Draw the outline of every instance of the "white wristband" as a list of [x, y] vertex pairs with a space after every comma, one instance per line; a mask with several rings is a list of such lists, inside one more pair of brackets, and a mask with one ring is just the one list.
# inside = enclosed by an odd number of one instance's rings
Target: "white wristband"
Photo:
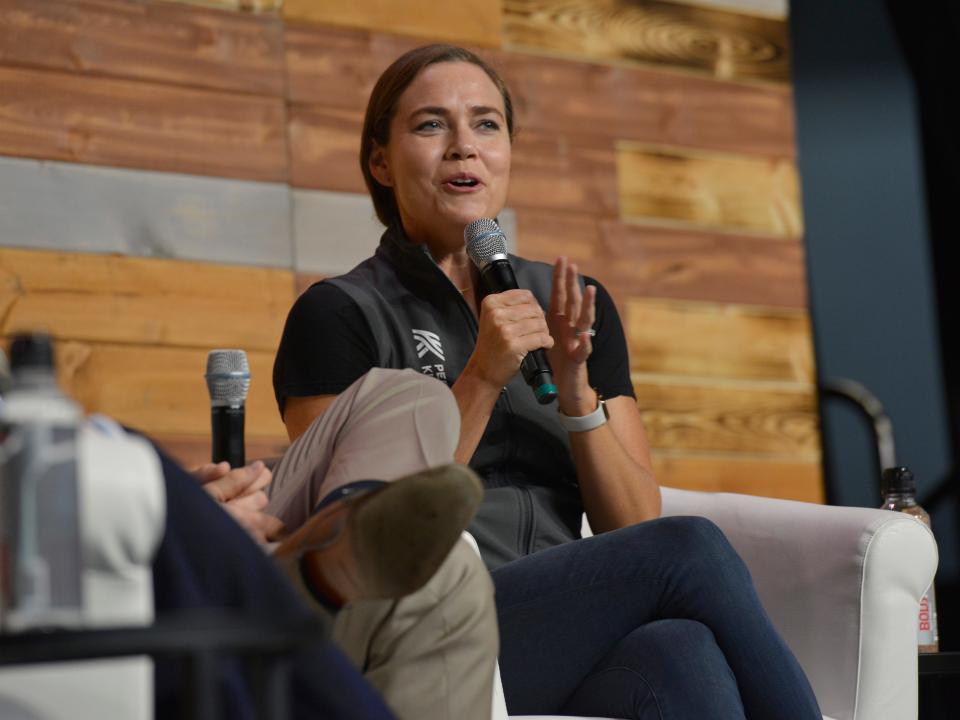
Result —
[[590, 413], [584, 416], [574, 417], [568, 416], [558, 409], [558, 412], [561, 425], [569, 432], [584, 432], [592, 430], [605, 424], [608, 420], [609, 416], [604, 400], [598, 395], [598, 405], [596, 409]]

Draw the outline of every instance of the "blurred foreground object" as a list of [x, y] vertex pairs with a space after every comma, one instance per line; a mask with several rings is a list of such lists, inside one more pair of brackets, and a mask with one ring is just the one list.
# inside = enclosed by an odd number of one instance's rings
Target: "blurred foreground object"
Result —
[[39, 333], [18, 335], [13, 340], [10, 353], [11, 382], [0, 415], [4, 438], [0, 451], [0, 546], [4, 562], [0, 583], [0, 627], [6, 632], [48, 627], [69, 627], [81, 624], [83, 615], [82, 561], [80, 535], [80, 509], [77, 462], [77, 431], [81, 416], [79, 408], [60, 391], [55, 378], [51, 337]]

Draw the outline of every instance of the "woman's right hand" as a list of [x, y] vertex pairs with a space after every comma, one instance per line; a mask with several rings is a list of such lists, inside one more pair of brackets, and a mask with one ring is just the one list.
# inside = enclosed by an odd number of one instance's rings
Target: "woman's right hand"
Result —
[[498, 391], [509, 382], [518, 370], [523, 359], [528, 352], [541, 348], [548, 350], [555, 344], [549, 332], [543, 309], [529, 290], [516, 289], [486, 296], [481, 304], [479, 320], [479, 332], [475, 349], [464, 371], [473, 375]]

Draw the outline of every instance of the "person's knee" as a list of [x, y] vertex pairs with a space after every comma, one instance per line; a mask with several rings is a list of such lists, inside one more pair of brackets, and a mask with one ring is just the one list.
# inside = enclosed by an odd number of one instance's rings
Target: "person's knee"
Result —
[[464, 539], [460, 539], [455, 545], [441, 567], [428, 584], [428, 589], [436, 596], [437, 601], [449, 604], [451, 611], [447, 613], [457, 624], [464, 623], [473, 625], [496, 640], [497, 636], [496, 609], [494, 601], [494, 589], [491, 577], [480, 556]]
[[660, 530], [671, 547], [692, 558], [699, 558], [713, 562], [721, 562], [738, 556], [720, 528], [709, 519], [697, 516], [674, 516], [657, 520]]

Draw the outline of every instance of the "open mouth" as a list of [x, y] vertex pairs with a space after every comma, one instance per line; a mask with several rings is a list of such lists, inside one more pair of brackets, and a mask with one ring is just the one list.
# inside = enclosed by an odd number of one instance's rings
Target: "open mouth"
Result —
[[443, 184], [450, 188], [460, 191], [467, 191], [482, 185], [479, 179], [467, 173], [459, 173], [445, 179]]

